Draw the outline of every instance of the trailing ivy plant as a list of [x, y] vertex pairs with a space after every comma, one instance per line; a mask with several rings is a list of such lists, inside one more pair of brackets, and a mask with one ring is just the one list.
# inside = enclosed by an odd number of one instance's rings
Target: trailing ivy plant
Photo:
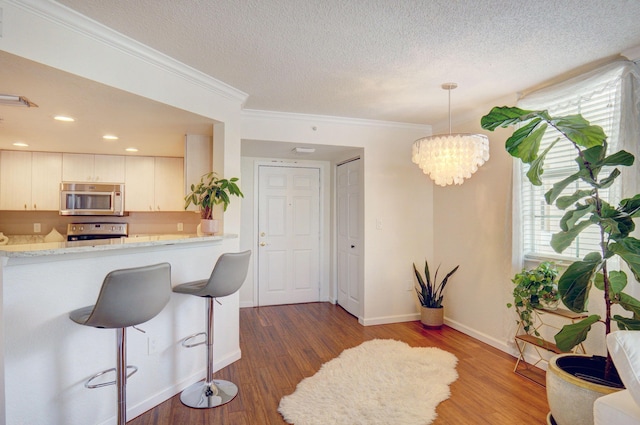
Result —
[[[506, 149], [508, 153], [529, 165], [528, 178], [533, 185], [541, 185], [545, 158], [557, 143], [570, 143], [575, 150], [577, 167], [575, 173], [555, 183], [545, 195], [546, 202], [566, 211], [560, 221], [560, 231], [552, 236], [551, 245], [556, 252], [562, 253], [582, 231], [591, 226], [598, 226], [601, 250], [589, 253], [581, 260], [571, 264], [558, 280], [558, 289], [562, 300], [566, 307], [575, 312], [585, 312], [592, 284], [601, 291], [605, 307], [604, 317], [593, 314], [579, 322], [564, 326], [555, 337], [556, 344], [562, 351], [568, 351], [585, 340], [592, 325], [598, 322], [603, 322], [607, 335], [611, 330], [611, 321], [616, 322], [619, 329], [640, 330], [640, 301], [623, 292], [628, 282], [626, 272], [617, 270], [609, 270], [608, 261], [616, 256], [627, 264], [636, 281], [640, 282], [640, 240], [629, 235], [635, 228], [634, 219], [640, 216], [640, 194], [624, 200], [614, 207], [600, 197], [600, 190], [610, 187], [621, 173], [618, 166], [631, 166], [635, 157], [623, 149], [608, 156], [606, 135], [601, 127], [591, 124], [579, 114], [566, 116], [553, 117], [546, 111], [533, 111], [507, 106], [494, 108], [481, 119], [482, 128], [492, 131], [498, 127], [519, 126], [506, 142]], [[555, 129], [559, 136], [544, 152], [539, 152], [541, 140], [548, 127]], [[565, 194], [565, 189], [577, 181], [584, 181], [590, 188]], [[630, 318], [611, 313], [614, 304], [631, 313]], [[608, 354], [605, 374], [610, 377], [612, 362]], [[600, 173], [605, 167], [614, 169], [601, 178]]]
[[557, 290], [556, 278], [558, 274], [558, 270], [553, 263], [545, 261], [540, 263], [535, 269], [529, 270], [523, 270], [515, 275], [512, 281], [515, 285], [513, 292], [514, 302], [506, 304], [508, 308], [514, 307], [518, 315], [518, 323], [522, 325], [523, 330], [528, 334], [532, 333], [536, 336], [541, 336], [534, 325], [534, 308], [543, 308], [548, 305], [559, 301], [559, 294]]

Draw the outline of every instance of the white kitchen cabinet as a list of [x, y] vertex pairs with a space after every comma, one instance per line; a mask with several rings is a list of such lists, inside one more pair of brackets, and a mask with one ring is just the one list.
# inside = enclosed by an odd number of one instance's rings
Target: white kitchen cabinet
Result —
[[13, 151], [2, 151], [0, 154], [0, 209], [5, 210], [31, 210], [31, 152]]
[[153, 211], [153, 207], [155, 200], [154, 188], [155, 162], [153, 157], [132, 156], [125, 159], [125, 211]]
[[183, 180], [183, 158], [149, 157], [126, 157], [125, 164], [125, 210], [130, 211], [182, 211], [184, 199]]
[[183, 184], [184, 178], [184, 158], [155, 157], [155, 206], [157, 211], [184, 211], [184, 188]]
[[60, 204], [60, 186], [62, 175], [62, 154], [56, 153], [32, 152], [32, 182], [31, 201], [34, 210], [46, 210], [55, 211], [59, 210]]
[[[191, 192], [191, 185], [199, 183], [202, 176], [212, 170], [212, 140], [211, 136], [188, 134], [185, 137], [184, 171], [185, 179], [185, 195]], [[189, 211], [197, 211], [198, 207], [192, 204], [188, 208]]]
[[1, 151], [0, 156], [0, 210], [24, 210], [28, 211], [37, 210], [59, 210], [59, 186], [61, 181], [62, 165], [62, 156], [58, 153], [30, 152], [18, 151]]
[[117, 155], [99, 155], [85, 154], [63, 153], [63, 169], [62, 173], [63, 181], [76, 182], [89, 182], [122, 183], [125, 179], [125, 157]]

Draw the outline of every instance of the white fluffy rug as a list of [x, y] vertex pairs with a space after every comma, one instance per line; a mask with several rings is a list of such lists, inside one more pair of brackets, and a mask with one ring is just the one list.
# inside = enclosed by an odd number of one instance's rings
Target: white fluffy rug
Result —
[[287, 422], [297, 425], [386, 425], [394, 424], [413, 425], [428, 425], [436, 418], [436, 405], [450, 397], [449, 385], [458, 378], [455, 368], [458, 359], [452, 354], [437, 348], [413, 348], [401, 341], [375, 339], [344, 351], [336, 358], [324, 364], [314, 376], [306, 378], [299, 383], [294, 393], [282, 398], [278, 410]]

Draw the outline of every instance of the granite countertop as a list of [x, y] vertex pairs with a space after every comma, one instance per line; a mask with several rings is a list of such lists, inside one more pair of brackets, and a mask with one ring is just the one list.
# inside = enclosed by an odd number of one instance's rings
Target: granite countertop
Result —
[[202, 236], [186, 234], [166, 234], [164, 235], [140, 235], [111, 239], [99, 239], [87, 241], [47, 242], [33, 242], [29, 243], [4, 245], [0, 246], [0, 257], [36, 257], [52, 255], [60, 255], [85, 252], [105, 251], [141, 247], [145, 247], [205, 242], [221, 241], [223, 239], [229, 237], [234, 237], [234, 235], [218, 236]]

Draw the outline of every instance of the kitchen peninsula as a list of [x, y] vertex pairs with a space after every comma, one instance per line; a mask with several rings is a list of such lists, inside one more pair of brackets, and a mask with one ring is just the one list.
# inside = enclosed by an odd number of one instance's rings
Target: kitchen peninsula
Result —
[[[1, 335], [3, 357], [1, 375], [4, 393], [0, 424], [99, 425], [114, 423], [116, 390], [114, 386], [90, 390], [84, 387], [85, 380], [96, 372], [115, 366], [114, 330], [89, 328], [75, 324], [68, 317], [69, 311], [95, 303], [105, 275], [112, 270], [166, 262], [170, 263], [172, 286], [208, 277], [217, 259], [222, 253], [237, 250], [237, 237], [158, 235], [136, 238], [0, 246], [0, 284], [2, 288], [2, 310], [4, 327]], [[186, 349], [181, 346], [181, 340], [191, 334], [203, 331], [204, 304], [200, 298], [173, 294], [170, 302], [158, 316], [140, 326], [144, 334], [132, 328], [127, 329], [128, 364], [138, 366], [139, 371], [129, 379], [127, 390], [129, 420], [174, 395], [190, 384], [204, 378], [205, 347]], [[237, 294], [220, 300], [223, 305], [216, 305], [214, 357], [216, 371], [240, 358]]]

